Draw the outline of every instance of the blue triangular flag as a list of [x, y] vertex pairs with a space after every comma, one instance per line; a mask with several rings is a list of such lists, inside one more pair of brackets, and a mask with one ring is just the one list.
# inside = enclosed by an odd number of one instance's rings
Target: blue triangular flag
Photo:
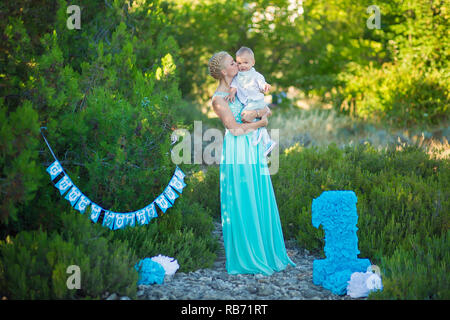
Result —
[[97, 222], [101, 212], [103, 209], [101, 207], [94, 203], [92, 203], [91, 208], [91, 212], [90, 219], [95, 223]]
[[114, 227], [115, 216], [116, 214], [115, 212], [107, 211], [106, 210], [102, 225], [111, 229], [112, 231]]
[[182, 193], [183, 189], [186, 185], [184, 182], [185, 181], [180, 180], [176, 175], [173, 175], [172, 179], [170, 180], [169, 185], [174, 188], [177, 192]]
[[125, 227], [125, 218], [126, 214], [122, 213], [116, 213], [115, 217], [114, 230], [121, 229]]
[[182, 181], [184, 181], [185, 174], [184, 173], [177, 165], [176, 168], [176, 169], [174, 174]]
[[81, 191], [74, 185], [73, 185], [69, 192], [66, 194], [65, 199], [69, 201], [70, 202], [72, 206], [74, 206], [76, 202], [79, 198], [81, 195]]
[[125, 226], [126, 224], [126, 226], [130, 226], [134, 227], [135, 225], [135, 212], [131, 212], [133, 213], [129, 213], [125, 214], [126, 218]]
[[84, 213], [84, 212], [87, 207], [91, 202], [85, 195], [81, 194], [79, 201], [76, 204], [74, 208], [82, 213]]
[[62, 172], [63, 172], [63, 170], [58, 160], [57, 160], [53, 162], [46, 170], [49, 174], [52, 180]]
[[173, 191], [172, 187], [169, 186], [168, 185], [164, 191], [164, 194], [171, 203], [174, 204], [175, 200], [179, 197], [177, 193]]
[[146, 212], [147, 218], [148, 216], [148, 221], [151, 221], [151, 219], [158, 217], [156, 209], [154, 202], [152, 202], [152, 203], [144, 208]]
[[55, 187], [59, 189], [61, 195], [63, 195], [73, 184], [69, 177], [66, 175], [65, 175], [56, 183]]
[[145, 209], [141, 209], [135, 212], [136, 219], [139, 225], [144, 225], [148, 223], [149, 221], [149, 220], [146, 213]]
[[172, 204], [167, 200], [163, 194], [160, 194], [155, 200], [155, 201], [163, 212], [165, 213], [168, 208], [172, 207]]

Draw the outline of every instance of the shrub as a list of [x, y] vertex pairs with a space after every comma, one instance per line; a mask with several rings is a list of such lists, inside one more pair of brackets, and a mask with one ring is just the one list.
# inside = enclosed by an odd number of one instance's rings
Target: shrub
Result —
[[[9, 113], [7, 109], [3, 97], [0, 101], [0, 148], [1, 152], [0, 163], [2, 170], [2, 180], [1, 184], [2, 196], [0, 202], [0, 223], [16, 221], [21, 208], [25, 205], [28, 205], [35, 195], [38, 188], [38, 184], [43, 175], [37, 162], [38, 158], [38, 141], [39, 129], [37, 120], [38, 115], [32, 106], [30, 101], [27, 100], [15, 110]], [[0, 239], [3, 232], [0, 224]]]
[[448, 249], [450, 245], [450, 234], [448, 230], [443, 236], [428, 236], [422, 241], [414, 236], [410, 237], [410, 243], [397, 248], [391, 256], [382, 259], [380, 266], [382, 271], [383, 287], [382, 291], [374, 292], [369, 295], [369, 299], [439, 299], [446, 300], [450, 299], [450, 280], [448, 270], [448, 264], [450, 260], [450, 254]]
[[341, 112], [350, 113], [359, 118], [367, 120], [388, 123], [392, 126], [407, 128], [416, 125], [434, 125], [445, 123], [448, 119], [448, 107], [450, 99], [448, 81], [441, 71], [424, 67], [424, 63], [414, 63], [406, 60], [396, 64], [387, 63], [378, 69], [371, 66], [365, 69], [352, 63], [352, 68], [356, 70], [343, 73], [339, 76], [345, 84], [345, 88], [335, 97], [335, 107]]
[[220, 220], [220, 192], [219, 177], [220, 173], [218, 165], [211, 165], [201, 170], [194, 172], [186, 179], [187, 186], [183, 192], [183, 196], [191, 202], [196, 202], [209, 209], [211, 214], [215, 219]]
[[[53, 228], [53, 222], [45, 220], [48, 209], [58, 207], [61, 199], [49, 185], [45, 167], [54, 161], [38, 131], [40, 125], [47, 127], [46, 136], [55, 154], [75, 184], [94, 202], [100, 201], [105, 208], [122, 212], [135, 210], [149, 202], [148, 197], [157, 195], [170, 179], [174, 167], [170, 160], [170, 137], [175, 122], [172, 107], [180, 101], [177, 64], [181, 63], [176, 42], [167, 32], [169, 25], [161, 16], [160, 2], [147, 3], [130, 10], [123, 0], [108, 4], [93, 1], [86, 5], [83, 15], [86, 20], [82, 32], [68, 32], [66, 25], [67, 15], [67, 3], [61, 0], [46, 12], [36, 11], [37, 17], [45, 21], [52, 21], [45, 30], [36, 31], [28, 20], [24, 23], [13, 5], [5, 7], [10, 17], [5, 23], [5, 38], [13, 56], [20, 58], [8, 57], [7, 92], [5, 102], [1, 102], [0, 115], [2, 143], [0, 147], [3, 151], [2, 173], [7, 179], [2, 183], [6, 196], [0, 203], [0, 236], [13, 235], [20, 231]], [[24, 4], [24, 11], [35, 10], [34, 4]], [[44, 210], [33, 210], [37, 206]]]
[[178, 262], [180, 266], [180, 271], [185, 272], [191, 271], [201, 268], [210, 268], [215, 260], [218, 247], [217, 239], [212, 236], [213, 225], [209, 210], [205, 209], [197, 203], [192, 203], [183, 197], [177, 198], [175, 206], [159, 217], [152, 220], [149, 225], [132, 228], [128, 228], [114, 231], [113, 238], [127, 241], [129, 248], [135, 255], [141, 259], [155, 256], [159, 254], [175, 258]]
[[[280, 156], [280, 168], [277, 175], [272, 176], [285, 239], [295, 237], [300, 245], [323, 255], [323, 230], [311, 227], [311, 210], [312, 200], [327, 190], [353, 190], [357, 196], [359, 250], [361, 258], [369, 258], [372, 263], [394, 269], [394, 260], [403, 259], [399, 271], [389, 273], [388, 281], [402, 281], [401, 289], [407, 290], [411, 275], [394, 278], [404, 271], [412, 272], [428, 267], [422, 255], [427, 254], [429, 259], [435, 259], [434, 271], [444, 283], [435, 285], [431, 291], [426, 289], [431, 273], [420, 271], [423, 275], [417, 279], [416, 288], [407, 294], [390, 289], [386, 291], [399, 298], [407, 298], [413, 296], [418, 299], [437, 298], [444, 296], [443, 290], [449, 283], [443, 274], [449, 257], [441, 253], [442, 241], [449, 241], [443, 238], [450, 225], [450, 203], [448, 194], [450, 177], [449, 163], [447, 159], [439, 160], [431, 158], [416, 146], [410, 146], [400, 150], [389, 149], [378, 152], [369, 144], [360, 145], [353, 147], [348, 146], [341, 150], [332, 144], [325, 148], [302, 148], [298, 144], [288, 149]], [[425, 254], [410, 256], [404, 253], [411, 249]], [[414, 267], [410, 267], [414, 260]]]
[[[112, 240], [106, 229], [98, 225], [93, 225], [87, 217], [73, 212], [62, 213], [62, 223], [60, 232], [48, 232], [41, 229], [33, 231], [22, 231], [14, 237], [0, 243], [0, 293], [10, 299], [100, 299], [105, 291], [113, 292], [135, 298], [138, 274], [132, 267], [138, 261], [129, 251], [126, 243]], [[81, 279], [81, 289], [68, 289], [66, 283], [69, 276], [66, 272], [69, 265], [76, 265], [80, 267]]]

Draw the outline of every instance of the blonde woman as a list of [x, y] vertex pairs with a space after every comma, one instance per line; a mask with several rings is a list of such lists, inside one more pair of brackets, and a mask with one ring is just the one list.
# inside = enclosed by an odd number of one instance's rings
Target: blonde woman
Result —
[[[212, 107], [226, 128], [220, 165], [220, 190], [222, 229], [226, 256], [226, 269], [229, 274], [254, 274], [259, 273], [270, 276], [273, 272], [283, 270], [290, 264], [295, 267], [295, 263], [287, 255], [276, 201], [263, 147], [252, 143], [252, 134], [257, 128], [267, 126], [268, 122], [267, 117], [271, 115], [270, 109], [245, 111], [240, 114], [244, 106], [238, 99], [229, 102], [224, 99], [229, 94], [231, 81], [238, 71], [238, 67], [235, 61], [227, 52], [222, 51], [213, 55], [209, 61], [209, 74], [220, 82], [212, 98]], [[257, 117], [262, 117], [259, 121], [251, 122]]]

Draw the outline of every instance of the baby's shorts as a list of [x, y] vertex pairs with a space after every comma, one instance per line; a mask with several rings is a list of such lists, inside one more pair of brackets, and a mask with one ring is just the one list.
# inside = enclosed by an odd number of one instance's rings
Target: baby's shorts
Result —
[[248, 102], [244, 109], [245, 110], [256, 110], [265, 108], [267, 105], [267, 103], [263, 100], [265, 99], [261, 99], [259, 100], [248, 100]]

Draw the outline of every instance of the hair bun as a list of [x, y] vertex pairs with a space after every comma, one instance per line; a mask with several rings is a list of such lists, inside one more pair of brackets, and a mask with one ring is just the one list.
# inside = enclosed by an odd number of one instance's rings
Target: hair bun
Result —
[[216, 53], [210, 58], [208, 63], [209, 73], [214, 79], [219, 80], [221, 79], [223, 75], [222, 75], [221, 71], [223, 68], [223, 61], [224, 57], [228, 55], [228, 53], [224, 51], [219, 51], [221, 52]]

